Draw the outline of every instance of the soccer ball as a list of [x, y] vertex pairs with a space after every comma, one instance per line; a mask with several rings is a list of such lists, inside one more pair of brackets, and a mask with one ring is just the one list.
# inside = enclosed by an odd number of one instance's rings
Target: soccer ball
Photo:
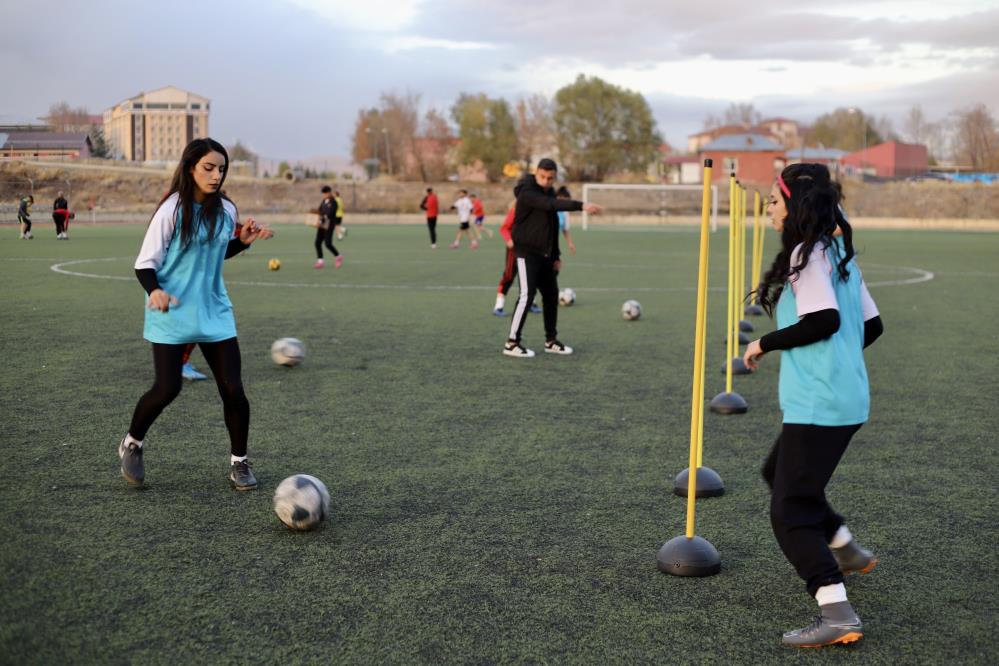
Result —
[[318, 526], [324, 519], [329, 510], [330, 496], [325, 484], [316, 477], [305, 474], [296, 474], [285, 479], [277, 486], [273, 500], [275, 513], [286, 526], [294, 530], [311, 530]]
[[576, 299], [576, 294], [574, 290], [570, 288], [566, 288], [559, 291], [559, 303], [564, 306], [570, 306], [574, 304]]
[[281, 338], [273, 343], [271, 347], [271, 355], [272, 359], [276, 364], [288, 367], [293, 367], [301, 363], [305, 356], [305, 349], [303, 344], [300, 340], [293, 338]]
[[268, 261], [268, 268], [272, 271], [278, 271], [281, 267], [281, 263], [279, 259], [273, 258]]
[[639, 302], [635, 300], [627, 300], [622, 306], [622, 317], [626, 320], [636, 320], [640, 318], [641, 314], [641, 306]]

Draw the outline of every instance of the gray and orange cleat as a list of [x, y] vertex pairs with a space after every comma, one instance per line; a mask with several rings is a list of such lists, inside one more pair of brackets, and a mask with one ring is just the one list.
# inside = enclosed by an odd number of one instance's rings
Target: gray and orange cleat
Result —
[[832, 553], [843, 575], [854, 573], [866, 574], [872, 571], [878, 563], [877, 557], [872, 553], [861, 547], [857, 544], [854, 538], [848, 544], [840, 548], [831, 548]]
[[242, 491], [253, 490], [257, 488], [258, 482], [250, 467], [249, 460], [231, 462], [229, 476], [229, 480], [232, 487], [236, 490]]
[[817, 616], [812, 624], [804, 628], [784, 633], [782, 643], [786, 646], [808, 648], [852, 643], [860, 640], [864, 635], [861, 622], [848, 600], [820, 607], [821, 615]]
[[121, 461], [121, 474], [128, 484], [134, 486], [142, 486], [144, 479], [143, 448], [133, 441], [126, 445], [124, 436], [118, 446], [118, 454]]

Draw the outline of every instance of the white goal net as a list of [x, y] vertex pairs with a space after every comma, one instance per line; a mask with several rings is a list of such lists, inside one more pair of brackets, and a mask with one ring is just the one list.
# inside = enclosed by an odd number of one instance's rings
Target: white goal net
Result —
[[[605, 184], [589, 183], [583, 185], [582, 198], [583, 203], [597, 203], [605, 208], [599, 216], [591, 216], [583, 211], [581, 226], [585, 231], [589, 223], [616, 224], [700, 224], [703, 189], [703, 185], [631, 184]], [[718, 197], [718, 185], [711, 185], [711, 231], [717, 231]]]

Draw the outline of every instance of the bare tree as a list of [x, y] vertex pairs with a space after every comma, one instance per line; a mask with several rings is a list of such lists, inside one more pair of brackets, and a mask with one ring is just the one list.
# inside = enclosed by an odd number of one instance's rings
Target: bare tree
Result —
[[390, 174], [400, 174], [406, 178], [418, 178], [418, 170], [412, 159], [414, 152], [414, 143], [419, 124], [419, 94], [408, 91], [404, 93], [387, 92], [381, 94], [381, 115], [382, 125], [379, 130], [385, 151], [386, 165]]
[[65, 100], [50, 105], [48, 115], [42, 118], [55, 130], [65, 132], [90, 132], [93, 126], [88, 109], [84, 107], [71, 108]]
[[757, 111], [752, 103], [731, 103], [724, 113], [724, 124], [729, 125], [739, 125], [747, 129], [757, 125], [761, 122], [762, 118], [761, 114]]
[[978, 104], [965, 110], [954, 112], [954, 156], [957, 161], [970, 166], [975, 170], [999, 170], [999, 131], [993, 118], [984, 104]]
[[907, 141], [914, 144], [925, 144], [927, 140], [927, 131], [930, 123], [924, 114], [920, 106], [916, 105], [911, 108], [907, 114], [903, 123], [903, 133]]
[[706, 131], [714, 129], [721, 127], [723, 123], [720, 117], [713, 114], [709, 114], [705, 116], [703, 123], [702, 131]]
[[517, 145], [519, 157], [523, 161], [525, 169], [530, 169], [533, 161], [542, 152], [551, 150], [554, 146], [555, 140], [551, 106], [550, 100], [542, 94], [535, 94], [525, 98], [521, 98], [517, 103], [515, 108], [517, 131]]
[[451, 127], [445, 115], [436, 109], [429, 109], [425, 115], [422, 124], [421, 135], [415, 138], [414, 155], [423, 182], [438, 182], [445, 179], [450, 168], [449, 157], [452, 148], [456, 141]]

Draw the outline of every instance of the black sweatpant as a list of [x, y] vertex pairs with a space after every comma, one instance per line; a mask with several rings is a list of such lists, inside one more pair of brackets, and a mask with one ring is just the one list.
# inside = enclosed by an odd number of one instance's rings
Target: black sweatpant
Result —
[[53, 220], [55, 224], [57, 236], [63, 233], [65, 224], [66, 216], [63, 214], [57, 213], [53, 215]]
[[557, 339], [558, 293], [557, 273], [552, 259], [535, 255], [527, 255], [515, 258], [520, 284], [520, 293], [513, 315], [509, 338], [520, 343], [523, 328], [530, 305], [534, 300], [536, 292], [541, 292], [546, 342]]
[[794, 424], [785, 424], [764, 464], [761, 473], [771, 489], [771, 521], [773, 532], [784, 554], [806, 584], [808, 592], [813, 596], [820, 587], [843, 582], [843, 577], [828, 545], [844, 520], [827, 502], [824, 490], [852, 437], [860, 429], [861, 424], [845, 426], [825, 426]]
[[[213, 373], [223, 403], [224, 419], [230, 437], [231, 453], [237, 456], [246, 456], [250, 410], [241, 379], [241, 357], [237, 337], [219, 342], [199, 343], [202, 353]], [[181, 372], [186, 344], [166, 344], [152, 343], [155, 377], [154, 384], [139, 400], [134, 411], [129, 431], [132, 437], [142, 441], [159, 414], [180, 394], [182, 384]]]
[[332, 243], [332, 241], [335, 231], [335, 225], [330, 223], [325, 230], [321, 227], [317, 228], [317, 232], [315, 240], [315, 247], [318, 259], [323, 259], [323, 254], [322, 247], [324, 243], [334, 256], [339, 256], [339, 252]]
[[23, 217], [19, 215], [18, 217], [19, 223], [25, 225], [24, 232], [22, 233], [27, 233], [31, 231], [32, 223], [30, 218]]
[[435, 245], [437, 242], [436, 226], [437, 224], [437, 217], [427, 217], [427, 225], [430, 235], [431, 243]]

